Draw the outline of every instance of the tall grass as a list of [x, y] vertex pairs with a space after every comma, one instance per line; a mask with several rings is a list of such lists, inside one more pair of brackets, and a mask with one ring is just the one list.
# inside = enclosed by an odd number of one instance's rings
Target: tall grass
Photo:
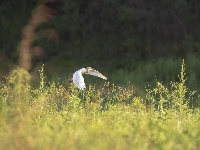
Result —
[[[39, 71], [40, 75], [40, 82], [39, 86], [30, 84], [30, 77], [28, 73], [22, 69], [17, 69], [11, 72], [7, 83], [1, 82], [0, 87], [0, 149], [93, 149], [184, 149], [199, 149], [200, 145], [200, 123], [199, 119], [200, 115], [199, 104], [200, 99], [197, 93], [188, 89], [185, 84], [186, 78], [184, 62], [177, 82], [170, 82], [171, 87], [166, 87], [159, 81], [155, 87], [146, 87], [146, 98], [138, 97], [132, 89], [128, 88], [122, 88], [113, 84], [107, 83], [100, 89], [95, 88], [93, 85], [89, 85], [88, 89], [84, 91], [80, 91], [71, 84], [67, 86], [54, 82], [47, 82], [43, 72], [43, 68]], [[195, 99], [195, 105], [190, 105], [190, 102]]]

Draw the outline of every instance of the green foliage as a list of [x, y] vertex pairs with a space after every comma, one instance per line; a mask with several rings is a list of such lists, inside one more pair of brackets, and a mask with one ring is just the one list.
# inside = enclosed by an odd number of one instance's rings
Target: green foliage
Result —
[[[55, 29], [60, 37], [58, 42], [54, 42], [46, 39], [39, 39], [32, 44], [41, 46], [49, 57], [56, 55], [54, 54], [67, 55], [69, 56], [71, 53], [74, 60], [78, 61], [76, 65], [81, 65], [83, 61], [90, 59], [101, 64], [100, 66], [109, 66], [116, 69], [124, 68], [128, 69], [132, 69], [137, 66], [138, 61], [157, 59], [160, 57], [185, 56], [189, 53], [197, 53], [199, 49], [199, 41], [200, 37], [198, 34], [200, 29], [199, 24], [198, 8], [199, 3], [194, 0], [189, 2], [185, 0], [181, 1], [168, 1], [162, 0], [158, 2], [154, 0], [151, 4], [149, 1], [138, 2], [136, 1], [112, 1], [108, 0], [98, 1], [89, 0], [85, 1], [73, 1], [68, 0], [60, 2], [53, 2], [47, 6], [54, 6], [58, 13], [54, 20], [40, 25], [36, 31], [43, 28], [48, 27]], [[34, 8], [37, 1], [33, 0], [22, 0], [18, 8], [15, 7], [15, 1], [4, 1], [0, 7], [1, 16], [0, 21], [1, 34], [0, 35], [0, 50], [6, 52], [12, 59], [16, 54], [16, 48], [20, 40], [23, 27], [27, 22], [31, 15], [31, 10]], [[58, 63], [59, 58], [55, 58]]]
[[[170, 82], [171, 87], [165, 87], [162, 83], [158, 82], [155, 88], [148, 88], [146, 91], [146, 98], [139, 97], [135, 95], [134, 88], [126, 87], [120, 87], [106, 82], [102, 89], [90, 84], [86, 91], [81, 91], [75, 88], [74, 84], [63, 85], [53, 82], [47, 82], [44, 72], [44, 65], [40, 70], [40, 83], [38, 86], [34, 85], [30, 85], [30, 78], [26, 71], [19, 69], [12, 71], [7, 83], [0, 82], [0, 149], [198, 149], [200, 140], [199, 118], [200, 116], [199, 105], [191, 108], [189, 104], [191, 99], [195, 93], [190, 91], [185, 84], [186, 81], [185, 66], [183, 61], [179, 82]], [[198, 96], [196, 101], [200, 100]]]
[[[143, 92], [148, 85], [152, 86], [153, 87], [157, 85], [156, 79], [158, 81], [162, 81], [162, 84], [166, 87], [170, 87], [171, 85], [170, 86], [171, 81], [177, 82], [181, 81], [177, 75], [180, 71], [181, 61], [180, 57], [179, 59], [172, 57], [170, 58], [163, 58], [158, 60], [152, 61], [143, 61], [139, 63], [138, 64], [134, 69], [128, 70], [125, 69], [111, 70], [109, 76], [109, 81], [112, 82], [122, 85], [127, 85], [125, 84], [130, 83], [132, 85], [134, 85], [134, 89], [139, 89], [135, 92], [140, 96], [144, 95]], [[185, 60], [185, 67], [187, 71], [187, 79], [184, 84], [186, 86], [193, 91], [194, 90], [199, 91], [200, 85], [199, 79], [200, 77], [200, 68], [198, 64], [200, 63], [200, 59], [199, 55], [189, 54]], [[126, 65], [130, 65], [132, 64], [128, 64]]]
[[[111, 78], [112, 82], [122, 85], [127, 84], [129, 81], [136, 86], [143, 89], [147, 82], [152, 85], [156, 85], [155, 78], [163, 82], [167, 87], [171, 80], [178, 81], [179, 66], [180, 66], [182, 57], [185, 57], [188, 78], [186, 85], [188, 88], [198, 90], [200, 83], [200, 78], [199, 65], [200, 61], [199, 52], [199, 25], [198, 13], [191, 13], [191, 10], [198, 12], [198, 7], [193, 7], [200, 5], [195, 1], [187, 2], [186, 0], [173, 2], [163, 0], [156, 2], [149, 3], [148, 1], [139, 2], [133, 1], [112, 1], [108, 0], [100, 1], [71, 1], [67, 0], [59, 3], [51, 3], [55, 8], [59, 12], [54, 19], [47, 23], [40, 24], [35, 31], [36, 33], [41, 30], [47, 28], [55, 29], [59, 37], [56, 42], [46, 38], [39, 38], [31, 44], [41, 46], [44, 50], [45, 58], [42, 56], [33, 57], [33, 67], [31, 71], [35, 71], [41, 61], [47, 61], [48, 69], [48, 76], [57, 76], [65, 80], [66, 72], [73, 72], [75, 68], [90, 66], [106, 71]], [[19, 43], [24, 24], [26, 24], [37, 1], [31, 0], [29, 2], [23, 0], [17, 9], [14, 1], [4, 1], [0, 7], [0, 11], [2, 15], [0, 18], [0, 26], [1, 30], [0, 39], [0, 51], [4, 51], [10, 56], [4, 61], [5, 56], [0, 53], [0, 65], [2, 72], [7, 72], [17, 61], [17, 54], [16, 50]], [[191, 31], [189, 36], [187, 31]], [[10, 61], [15, 63], [8, 63]]]
[[[148, 104], [152, 105], [152, 107], [160, 111], [162, 115], [166, 117], [166, 114], [170, 108], [170, 111], [180, 112], [180, 114], [187, 112], [189, 109], [190, 108], [198, 108], [199, 106], [199, 99], [196, 99], [194, 103], [192, 103], [190, 102], [195, 100], [193, 99], [198, 97], [198, 93], [197, 95], [196, 91], [191, 91], [186, 87], [185, 82], [186, 84], [186, 79], [185, 66], [184, 61], [183, 61], [181, 69], [181, 73], [179, 77], [179, 81], [178, 82], [172, 81], [170, 83], [170, 87], [166, 87], [159, 82], [158, 81], [156, 87], [152, 89], [146, 89], [147, 94], [146, 95], [146, 99], [147, 97]], [[195, 106], [194, 104], [195, 102]]]

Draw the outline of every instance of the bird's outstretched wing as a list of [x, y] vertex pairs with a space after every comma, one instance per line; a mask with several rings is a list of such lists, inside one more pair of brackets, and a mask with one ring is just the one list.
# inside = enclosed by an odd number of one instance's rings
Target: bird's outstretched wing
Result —
[[87, 74], [99, 77], [105, 80], [107, 80], [107, 77], [106, 77], [99, 72], [93, 68], [89, 67], [87, 67], [85, 72], [82, 73]]

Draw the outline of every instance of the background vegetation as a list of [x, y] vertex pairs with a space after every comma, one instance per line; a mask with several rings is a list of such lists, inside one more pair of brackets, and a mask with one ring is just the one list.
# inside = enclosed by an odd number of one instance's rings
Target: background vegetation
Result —
[[[80, 0], [70, 1], [46, 1], [45, 5], [54, 12], [54, 17], [50, 20], [41, 22], [33, 31], [41, 37], [32, 39], [32, 46], [37, 46], [35, 50], [31, 48], [32, 56], [32, 67], [31, 71], [36, 70], [45, 62], [47, 75], [53, 77], [58, 77], [63, 80], [69, 77], [69, 74], [82, 67], [89, 66], [96, 68], [107, 75], [111, 81], [121, 84], [125, 84], [130, 81], [141, 88], [148, 82], [152, 83], [156, 79], [161, 80], [166, 83], [172, 80], [177, 80], [177, 74], [181, 71], [178, 69], [184, 57], [186, 64], [186, 68], [188, 72], [189, 86], [194, 89], [198, 89], [200, 75], [199, 70], [199, 42], [200, 38], [199, 33], [200, 29], [199, 22], [199, 11], [200, 3], [195, 0], [167, 1], [163, 0], [159, 1], [144, 1], [132, 0], [120, 1], [104, 0], [100, 1], [96, 0], [78, 1]], [[22, 0], [19, 6], [15, 7], [15, 1], [1, 1], [0, 10], [1, 13], [0, 22], [1, 35], [0, 33], [1, 71], [3, 75], [7, 74], [9, 70], [18, 63], [18, 49], [21, 39], [23, 39], [23, 29], [28, 23], [38, 2], [34, 0]], [[126, 75], [126, 79], [121, 77]], [[50, 32], [50, 28], [54, 33]]]

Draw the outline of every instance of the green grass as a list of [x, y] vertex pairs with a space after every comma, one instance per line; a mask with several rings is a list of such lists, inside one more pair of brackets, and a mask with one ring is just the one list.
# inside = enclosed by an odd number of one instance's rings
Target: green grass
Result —
[[53, 82], [47, 82], [43, 72], [43, 67], [40, 71], [40, 82], [39, 86], [30, 84], [30, 77], [28, 73], [21, 69], [12, 70], [7, 83], [0, 83], [0, 149], [46, 149], [90, 149], [115, 149], [119, 150], [134, 149], [200, 149], [200, 115], [199, 102], [200, 98], [198, 93], [194, 91], [190, 91], [185, 84], [186, 81], [185, 66], [183, 62], [180, 75], [178, 76], [179, 82], [171, 81], [167, 87], [158, 81], [155, 87], [146, 87], [145, 97], [138, 97], [133, 90], [129, 88], [121, 87], [106, 82], [102, 88], [97, 88], [93, 85], [89, 85], [88, 89], [84, 91], [77, 90], [72, 84], [66, 85]]

